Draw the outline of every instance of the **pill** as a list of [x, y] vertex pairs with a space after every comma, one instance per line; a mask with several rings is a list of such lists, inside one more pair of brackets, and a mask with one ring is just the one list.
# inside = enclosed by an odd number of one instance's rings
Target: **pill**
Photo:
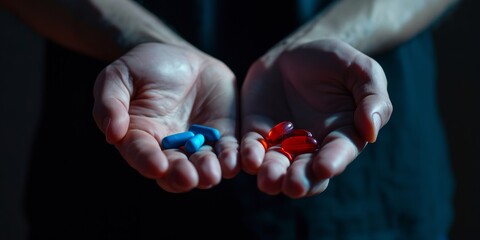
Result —
[[194, 136], [188, 140], [187, 141], [184, 146], [186, 151], [190, 153], [193, 153], [199, 150], [201, 146], [205, 143], [205, 139], [204, 135], [200, 134], [195, 134], [195, 136]]
[[293, 130], [293, 123], [288, 121], [283, 121], [273, 127], [268, 133], [266, 139], [269, 144], [279, 144], [282, 140], [291, 135], [291, 134]]
[[184, 145], [190, 138], [194, 137], [195, 134], [194, 133], [190, 131], [185, 131], [187, 132], [183, 132], [174, 134], [167, 136], [162, 139], [162, 145], [164, 149], [167, 149], [178, 148]]
[[282, 141], [281, 146], [283, 149], [291, 154], [295, 154], [310, 153], [315, 151], [318, 147], [317, 141], [313, 137], [305, 136], [295, 136], [287, 138], [286, 139]]
[[214, 142], [219, 140], [220, 138], [220, 134], [219, 130], [215, 128], [197, 124], [192, 124], [189, 129], [189, 131], [193, 132], [195, 134], [202, 134], [207, 142]]
[[294, 129], [291, 134], [291, 136], [307, 136], [311, 137], [313, 136], [311, 132], [308, 131], [303, 129]]
[[269, 146], [268, 145], [267, 141], [266, 140], [262, 138], [258, 138], [257, 140], [261, 143], [265, 150], [267, 150]]
[[275, 149], [275, 150], [281, 153], [287, 157], [291, 164], [292, 160], [293, 162], [293, 158], [292, 154], [291, 154], [284, 149], [282, 148], [279, 148]]

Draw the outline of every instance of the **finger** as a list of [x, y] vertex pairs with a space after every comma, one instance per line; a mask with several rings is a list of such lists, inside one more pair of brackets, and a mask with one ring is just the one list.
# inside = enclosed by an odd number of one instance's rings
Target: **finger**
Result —
[[348, 71], [347, 81], [351, 83], [353, 89], [353, 93], [357, 106], [355, 113], [355, 124], [359, 132], [364, 139], [369, 142], [375, 142], [379, 131], [389, 120], [393, 110], [392, 104], [390, 100], [387, 88], [387, 80], [383, 70], [379, 64], [369, 57], [363, 54], [357, 54]]
[[238, 158], [238, 141], [235, 137], [231, 136], [225, 136], [220, 138], [220, 140], [215, 144], [215, 148], [218, 155], [218, 159], [220, 163], [222, 176], [227, 179], [232, 178], [239, 173], [241, 169], [240, 162]]
[[187, 155], [182, 151], [178, 149], [169, 149], [164, 151], [169, 163], [169, 167], [167, 172], [164, 177], [157, 179], [157, 184], [165, 190], [174, 193], [178, 193], [187, 192], [198, 186], [199, 182], [199, 176], [195, 167], [188, 159]]
[[[169, 171], [167, 169], [167, 171], [161, 178], [157, 178], [156, 181], [157, 185], [164, 190], [171, 193], [181, 193], [175, 189], [171, 186], [170, 181], [167, 180], [169, 175]], [[164, 153], [168, 153], [170, 151], [178, 151], [183, 153], [182, 150], [178, 149], [167, 149], [169, 150], [164, 150]]]
[[192, 154], [189, 158], [195, 167], [198, 174], [199, 179], [198, 184], [198, 188], [205, 189], [211, 188], [219, 183], [221, 179], [222, 175], [220, 164], [215, 153], [214, 154], [213, 150], [211, 146], [206, 145], [201, 147], [198, 151]]
[[271, 195], [276, 195], [282, 191], [282, 183], [288, 167], [290, 166], [290, 162], [288, 158], [280, 152], [275, 150], [276, 147], [272, 147], [265, 153], [265, 159], [259, 169], [257, 175], [257, 183], [258, 187], [261, 191]]
[[312, 159], [313, 154], [302, 154], [297, 156], [288, 169], [283, 182], [282, 188], [282, 192], [287, 196], [294, 198], [300, 198], [305, 196], [308, 192], [310, 188], [310, 180], [308, 171], [310, 171], [309, 162], [311, 162], [311, 157]]
[[288, 169], [285, 178], [283, 182], [282, 190], [285, 195], [296, 199], [308, 196], [312, 196], [318, 194], [322, 192], [326, 189], [328, 185], [329, 179], [316, 179], [312, 171], [311, 165], [314, 154], [309, 153], [307, 154], [302, 154], [297, 156], [294, 161]]
[[262, 163], [265, 156], [265, 152], [267, 148], [266, 143], [263, 137], [259, 133], [253, 132], [247, 132], [243, 138], [241, 144], [240, 154], [241, 158], [241, 164], [244, 171], [250, 174], [256, 174]]
[[311, 187], [309, 191], [306, 195], [306, 197], [317, 195], [325, 191], [327, 188], [329, 184], [330, 179], [322, 179], [320, 180], [315, 182], [311, 184]]
[[361, 100], [361, 101], [357, 106], [354, 117], [355, 124], [359, 132], [364, 139], [369, 142], [372, 143], [376, 141], [378, 134], [380, 130], [389, 120], [393, 110], [393, 108], [389, 100], [385, 96], [377, 95], [369, 95]]
[[360, 137], [353, 126], [347, 126], [330, 133], [324, 140], [318, 152], [313, 158], [312, 167], [314, 173], [313, 177], [318, 181], [322, 179], [328, 179], [343, 172], [348, 165], [355, 159], [365, 146], [366, 142]]
[[166, 157], [163, 153], [156, 139], [151, 135], [143, 131], [132, 130], [128, 132], [123, 140], [115, 145], [123, 157], [132, 168], [136, 169], [139, 173], [148, 178], [154, 179], [162, 177], [168, 169], [168, 162]]
[[128, 69], [122, 64], [116, 62], [105, 68], [97, 77], [94, 87], [94, 97], [95, 99], [92, 114], [97, 125], [105, 135], [107, 143], [115, 144], [123, 138], [127, 132], [129, 123], [129, 117], [128, 110], [130, 98], [129, 91], [126, 86], [129, 78], [128, 75]]

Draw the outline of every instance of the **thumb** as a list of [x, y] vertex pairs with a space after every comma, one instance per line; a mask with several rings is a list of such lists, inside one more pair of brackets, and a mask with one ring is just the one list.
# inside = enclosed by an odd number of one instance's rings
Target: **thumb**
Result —
[[126, 66], [120, 62], [117, 61], [106, 67], [97, 77], [94, 87], [94, 104], [92, 114], [97, 126], [105, 135], [107, 143], [113, 144], [123, 139], [127, 132], [129, 124], [129, 116], [128, 111], [130, 100], [130, 92], [124, 83], [127, 83], [129, 78], [129, 72]]
[[388, 94], [386, 76], [380, 64], [373, 59], [363, 54], [359, 53], [355, 57], [351, 63], [348, 74], [348, 82], [352, 84], [352, 89], [356, 104], [356, 108], [354, 118], [356, 129], [364, 140], [370, 143], [376, 142], [379, 130], [388, 122], [393, 111], [393, 107]]
[[354, 119], [357, 130], [363, 138], [370, 143], [372, 143], [376, 141], [378, 134], [380, 130], [389, 120], [393, 110], [393, 107], [387, 95], [387, 97], [379, 95], [369, 95], [361, 100], [356, 109]]

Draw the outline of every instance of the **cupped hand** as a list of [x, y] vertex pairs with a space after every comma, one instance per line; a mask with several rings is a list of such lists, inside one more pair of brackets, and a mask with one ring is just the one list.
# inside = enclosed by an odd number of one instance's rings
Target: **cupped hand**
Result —
[[[367, 144], [375, 142], [379, 130], [388, 122], [393, 110], [387, 90], [387, 81], [383, 70], [377, 62], [344, 42], [332, 39], [323, 39], [287, 49], [276, 50], [255, 62], [250, 69], [241, 90], [242, 122], [242, 137], [240, 153], [243, 169], [248, 173], [257, 175], [257, 184], [260, 190], [271, 195], [282, 193], [292, 198], [299, 198], [318, 194], [326, 189], [331, 178], [343, 172], [346, 168], [361, 152]], [[286, 156], [272, 148], [265, 149], [260, 140], [265, 138], [270, 128], [283, 121], [291, 121], [295, 128], [309, 130], [318, 142], [318, 150], [312, 153], [299, 154], [291, 163]]]
[[[159, 43], [146, 43], [139, 45], [109, 65], [98, 75], [94, 88], [94, 100], [93, 116], [100, 130], [105, 134], [107, 142], [113, 144], [130, 166], [147, 178], [155, 179], [160, 187], [169, 192], [185, 192], [195, 188], [205, 189], [217, 185], [223, 178], [231, 178], [241, 170], [238, 159], [238, 142], [235, 136], [236, 90], [235, 78], [231, 70], [221, 62], [195, 49], [178, 47]], [[181, 149], [162, 149], [161, 140], [168, 135], [186, 131], [193, 123], [217, 128], [221, 134], [220, 140], [214, 144], [205, 145], [197, 152], [190, 154]]]

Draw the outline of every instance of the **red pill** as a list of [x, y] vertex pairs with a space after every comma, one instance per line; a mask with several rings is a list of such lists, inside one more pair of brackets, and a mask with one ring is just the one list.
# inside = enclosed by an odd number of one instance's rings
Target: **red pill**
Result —
[[306, 136], [311, 137], [313, 136], [311, 132], [308, 131], [303, 129], [294, 129], [292, 132], [291, 136]]
[[258, 138], [257, 140], [261, 143], [265, 150], [267, 150], [269, 146], [268, 145], [267, 141], [266, 140], [262, 138]]
[[288, 121], [284, 121], [274, 126], [268, 133], [266, 139], [268, 143], [273, 145], [281, 143], [281, 141], [291, 135], [291, 134], [293, 130], [293, 123], [292, 123]]
[[287, 157], [290, 162], [291, 164], [293, 160], [293, 158], [292, 154], [291, 154], [284, 149], [282, 148], [279, 148], [275, 149], [275, 150], [281, 153]]
[[310, 153], [315, 151], [318, 147], [317, 141], [313, 137], [307, 136], [294, 136], [286, 139], [282, 141], [281, 146], [283, 149], [291, 154], [297, 154]]

